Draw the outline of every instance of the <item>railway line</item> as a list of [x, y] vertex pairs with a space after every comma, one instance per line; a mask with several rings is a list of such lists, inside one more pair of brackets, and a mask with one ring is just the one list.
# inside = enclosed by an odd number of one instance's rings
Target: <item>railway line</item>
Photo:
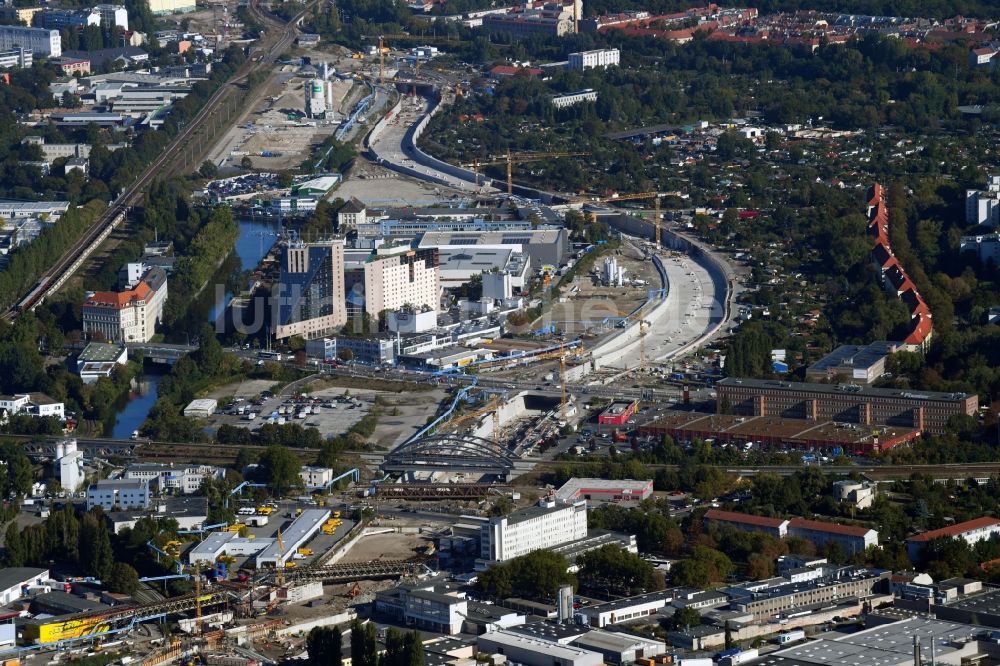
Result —
[[257, 0], [249, 2], [250, 11], [257, 19], [273, 28], [264, 32], [264, 42], [254, 47], [250, 57], [230, 79], [216, 90], [194, 118], [180, 132], [161, 155], [141, 173], [135, 181], [114, 200], [108, 208], [67, 252], [61, 256], [25, 297], [0, 317], [6, 320], [12, 320], [21, 314], [34, 309], [50, 294], [55, 293], [83, 264], [87, 259], [125, 218], [129, 209], [141, 200], [145, 189], [156, 176], [170, 173], [183, 162], [179, 159], [204, 128], [206, 124], [232, 95], [237, 93], [252, 74], [272, 65], [280, 54], [290, 46], [296, 35], [298, 22], [313, 3], [309, 3], [301, 12], [285, 24], [259, 8]]

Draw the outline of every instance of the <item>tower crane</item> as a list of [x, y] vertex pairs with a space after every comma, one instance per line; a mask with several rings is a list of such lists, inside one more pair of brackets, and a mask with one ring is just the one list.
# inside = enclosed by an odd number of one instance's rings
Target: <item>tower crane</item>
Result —
[[495, 395], [486, 403], [484, 407], [462, 415], [455, 418], [448, 422], [448, 425], [455, 428], [467, 422], [492, 412], [493, 418], [493, 441], [494, 445], [498, 450], [500, 447], [500, 430], [501, 432], [499, 411], [500, 405], [500, 400], [499, 396]]
[[473, 168], [477, 185], [479, 181], [479, 170], [480, 166], [500, 164], [506, 164], [507, 184], [507, 194], [512, 195], [513, 182], [512, 177], [512, 168], [514, 163], [530, 162], [544, 160], [550, 158], [569, 157], [588, 156], [590, 152], [575, 151], [510, 153], [509, 149], [505, 157], [476, 160], [471, 163], [465, 163], [460, 166], [467, 168]]
[[666, 195], [660, 192], [642, 192], [644, 193], [627, 194], [598, 199], [589, 199], [583, 200], [583, 203], [613, 203], [623, 201], [628, 201], [654, 199], [654, 213], [655, 243], [658, 248], [661, 243], [661, 198]]

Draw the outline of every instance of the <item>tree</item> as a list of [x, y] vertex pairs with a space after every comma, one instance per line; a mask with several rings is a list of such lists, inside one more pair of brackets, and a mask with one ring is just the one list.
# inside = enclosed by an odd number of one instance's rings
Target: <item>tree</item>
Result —
[[363, 624], [357, 619], [352, 623], [351, 634], [351, 646], [352, 666], [378, 666], [378, 654], [377, 635], [374, 625], [370, 622]]
[[572, 585], [575, 581], [573, 575], [567, 572], [568, 563], [562, 555], [546, 550], [538, 550], [492, 567], [480, 575], [478, 582], [480, 589], [488, 595], [496, 597], [519, 596], [536, 599], [554, 599], [559, 588], [564, 585]]
[[653, 591], [654, 585], [653, 577], [654, 569], [653, 565], [639, 557], [615, 545], [610, 544], [596, 550], [585, 553], [579, 557], [577, 563], [580, 568], [578, 575], [581, 585], [586, 588], [602, 592], [607, 596], [612, 594], [627, 596]]
[[110, 573], [107, 579], [107, 586], [111, 591], [129, 595], [133, 595], [137, 589], [139, 584], [139, 577], [137, 572], [131, 565], [121, 562], [116, 562], [111, 566]]
[[309, 662], [311, 666], [342, 666], [342, 636], [340, 628], [336, 627], [315, 627], [309, 632], [306, 642]]
[[263, 477], [276, 494], [282, 494], [291, 488], [301, 485], [300, 470], [301, 466], [298, 458], [286, 447], [278, 445], [270, 445], [261, 456], [260, 463]]
[[340, 360], [346, 363], [348, 363], [354, 359], [354, 354], [352, 349], [346, 348], [338, 350], [337, 355]]
[[689, 607], [683, 607], [676, 610], [671, 619], [671, 623], [674, 629], [679, 630], [690, 627], [695, 627], [701, 625], [701, 616], [696, 609]]
[[93, 575], [103, 580], [109, 578], [114, 562], [114, 558], [107, 526], [103, 513], [99, 508], [85, 513], [81, 522], [80, 539], [80, 552], [81, 564]]
[[218, 169], [214, 163], [206, 159], [199, 168], [198, 173], [200, 177], [207, 179], [212, 179], [216, 177], [218, 173]]
[[26, 562], [25, 551], [20, 527], [15, 522], [11, 522], [6, 531], [4, 545], [5, 550], [4, 557], [4, 562], [7, 567], [19, 567], [24, 566]]
[[249, 156], [245, 156], [241, 159], [240, 164], [241, 168], [246, 169], [244, 170], [249, 170], [253, 168], [253, 163]]

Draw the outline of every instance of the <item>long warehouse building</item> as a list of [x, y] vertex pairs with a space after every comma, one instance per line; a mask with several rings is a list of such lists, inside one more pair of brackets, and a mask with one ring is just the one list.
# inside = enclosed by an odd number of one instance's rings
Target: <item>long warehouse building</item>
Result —
[[959, 392], [910, 391], [863, 386], [808, 383], [728, 377], [716, 383], [718, 413], [742, 416], [771, 416], [857, 424], [865, 426], [902, 426], [933, 434], [944, 434], [948, 420], [955, 415], [975, 416], [979, 405], [978, 395]]
[[302, 546], [319, 531], [321, 527], [331, 514], [329, 509], [307, 509], [281, 534], [283, 545], [277, 540], [262, 551], [257, 557], [257, 567], [267, 567], [283, 568], [287, 561], [291, 560], [297, 549]]

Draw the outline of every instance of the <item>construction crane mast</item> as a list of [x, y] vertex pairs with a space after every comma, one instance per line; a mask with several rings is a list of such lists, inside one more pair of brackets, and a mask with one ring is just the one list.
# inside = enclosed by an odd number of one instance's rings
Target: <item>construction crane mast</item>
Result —
[[539, 161], [551, 158], [589, 156], [589, 152], [574, 151], [550, 152], [511, 153], [509, 149], [505, 157], [482, 160], [476, 160], [471, 163], [461, 164], [466, 168], [473, 168], [477, 185], [479, 180], [479, 170], [481, 166], [500, 164], [506, 164], [507, 186], [507, 194], [512, 195], [513, 182], [512, 178], [513, 174], [512, 167], [516, 163]]
[[564, 423], [568, 423], [567, 412], [567, 393], [566, 370], [566, 352], [565, 343], [561, 341], [560, 346], [559, 366], [560, 372], [561, 402], [560, 403], [560, 418]]
[[613, 203], [623, 201], [654, 199], [654, 211], [655, 243], [658, 248], [661, 244], [662, 233], [661, 220], [661, 199], [665, 194], [658, 192], [642, 192], [644, 193], [627, 194], [598, 199], [589, 199], [583, 200], [583, 203]]
[[384, 58], [385, 54], [384, 49], [384, 41], [383, 36], [380, 35], [379, 38], [378, 53], [379, 51], [379, 76], [378, 81], [380, 85], [383, 83], [384, 75]]

